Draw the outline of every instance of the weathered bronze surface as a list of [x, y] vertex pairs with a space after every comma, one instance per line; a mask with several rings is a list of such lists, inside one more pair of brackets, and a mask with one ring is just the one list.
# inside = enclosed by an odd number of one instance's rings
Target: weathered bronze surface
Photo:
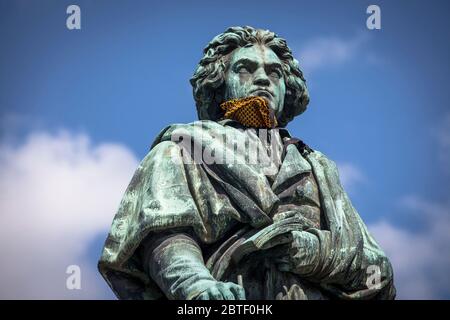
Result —
[[[99, 264], [99, 270], [117, 296], [123, 299], [350, 299], [393, 299], [395, 295], [392, 267], [386, 256], [371, 236], [341, 185], [335, 163], [319, 151], [311, 149], [300, 140], [292, 137], [285, 127], [287, 123], [306, 109], [309, 99], [304, 78], [285, 41], [269, 31], [245, 27], [233, 27], [213, 39], [204, 50], [204, 54], [191, 81], [200, 120], [189, 124], [174, 124], [161, 131], [133, 176], [114, 219]], [[251, 97], [263, 97], [277, 119], [278, 127], [266, 129], [247, 127], [235, 119], [225, 119], [220, 104], [227, 100]]]

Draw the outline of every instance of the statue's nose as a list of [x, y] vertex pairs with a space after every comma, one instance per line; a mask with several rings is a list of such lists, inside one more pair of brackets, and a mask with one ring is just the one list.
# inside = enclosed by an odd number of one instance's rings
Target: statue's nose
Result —
[[268, 86], [270, 85], [270, 81], [265, 71], [261, 68], [259, 70], [255, 71], [254, 81], [253, 81], [255, 85], [262, 86]]

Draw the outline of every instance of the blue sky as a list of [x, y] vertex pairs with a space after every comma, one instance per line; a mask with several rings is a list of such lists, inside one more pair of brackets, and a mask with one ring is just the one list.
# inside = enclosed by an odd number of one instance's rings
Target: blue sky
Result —
[[[33, 152], [56, 152], [57, 165], [66, 160], [65, 169], [81, 168], [82, 161], [96, 164], [100, 173], [106, 167], [121, 175], [114, 182], [110, 204], [98, 205], [104, 212], [97, 228], [83, 234], [85, 246], [79, 253], [97, 285], [95, 289], [60, 293], [60, 287], [41, 297], [88, 298], [112, 298], [111, 294], [93, 270], [120, 196], [129, 180], [136, 164], [147, 152], [156, 134], [169, 123], [196, 121], [196, 112], [189, 81], [207, 43], [216, 35], [230, 26], [247, 25], [271, 30], [285, 38], [304, 70], [311, 98], [308, 110], [288, 125], [292, 135], [299, 137], [337, 162], [353, 203], [386, 251], [399, 267], [399, 296], [405, 298], [450, 298], [450, 280], [445, 271], [450, 267], [450, 249], [443, 226], [450, 226], [449, 177], [450, 144], [449, 75], [450, 38], [449, 3], [444, 1], [237, 1], [218, 2], [204, 1], [32, 1], [8, 1], [0, 0], [0, 128], [3, 171], [4, 188], [14, 189], [10, 185], [19, 179], [11, 173], [19, 157], [31, 156], [31, 170], [37, 170]], [[81, 7], [82, 30], [66, 29], [66, 9], [72, 3]], [[381, 7], [381, 30], [368, 30], [366, 9], [372, 3]], [[30, 185], [17, 183], [24, 203], [39, 196], [28, 190]], [[26, 297], [25, 289], [8, 292], [3, 285], [0, 297]], [[92, 181], [91, 170], [72, 171], [81, 182]], [[41, 211], [58, 213], [51, 197]], [[414, 251], [409, 241], [425, 243], [420, 254]], [[53, 162], [42, 164], [51, 177]], [[65, 186], [60, 176], [55, 176], [55, 186]], [[103, 194], [92, 189], [93, 202]], [[15, 200], [5, 198], [6, 203], [15, 208]], [[96, 219], [78, 213], [73, 214], [82, 219]], [[19, 213], [1, 219], [19, 219]], [[83, 199], [85, 188], [80, 188], [79, 200]], [[66, 277], [63, 269], [56, 281]], [[95, 182], [97, 187], [103, 190], [103, 184]], [[419, 284], [410, 284], [419, 276]], [[17, 282], [24, 276], [17, 274]]]

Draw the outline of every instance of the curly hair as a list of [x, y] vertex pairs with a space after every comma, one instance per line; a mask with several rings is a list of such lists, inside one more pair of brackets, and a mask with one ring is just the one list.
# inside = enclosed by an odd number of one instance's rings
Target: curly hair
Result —
[[224, 90], [225, 76], [228, 69], [232, 51], [236, 49], [251, 44], [259, 44], [264, 45], [271, 49], [279, 58], [282, 63], [286, 89], [285, 99], [283, 111], [278, 120], [280, 126], [284, 126], [296, 116], [305, 111], [309, 100], [309, 96], [304, 77], [297, 60], [293, 57], [292, 53], [285, 40], [279, 37], [274, 33], [268, 30], [256, 29], [249, 26], [243, 27], [230, 27], [224, 32], [218, 35], [207, 45], [203, 51], [204, 55], [200, 61], [194, 74], [190, 81], [193, 88], [193, 93], [196, 104], [199, 120], [218, 120], [223, 116], [223, 112], [219, 107], [224, 98]]

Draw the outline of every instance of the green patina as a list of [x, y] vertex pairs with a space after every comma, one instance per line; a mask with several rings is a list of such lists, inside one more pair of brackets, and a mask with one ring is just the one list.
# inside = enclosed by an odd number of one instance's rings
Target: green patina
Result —
[[[205, 54], [191, 80], [200, 120], [193, 123], [172, 125], [161, 131], [133, 176], [114, 219], [99, 264], [99, 270], [117, 296], [123, 299], [323, 299], [333, 298], [352, 299], [391, 299], [395, 297], [392, 268], [388, 259], [370, 234], [341, 185], [336, 165], [318, 150], [312, 150], [290, 134], [284, 126], [296, 116], [304, 111], [309, 100], [304, 78], [285, 41], [271, 32], [247, 27], [234, 27], [214, 38], [204, 50]], [[220, 103], [227, 99], [246, 97], [256, 94], [266, 99], [278, 118], [281, 127], [268, 130], [262, 139], [259, 130], [244, 127], [234, 120], [221, 119]], [[214, 155], [214, 159], [233, 159], [233, 161], [205, 161], [202, 157], [193, 160], [191, 145], [202, 155]], [[253, 151], [236, 151], [236, 147], [254, 146], [259, 153], [256, 161], [248, 161], [254, 156]], [[377, 270], [372, 282], [373, 274], [368, 270]]]

